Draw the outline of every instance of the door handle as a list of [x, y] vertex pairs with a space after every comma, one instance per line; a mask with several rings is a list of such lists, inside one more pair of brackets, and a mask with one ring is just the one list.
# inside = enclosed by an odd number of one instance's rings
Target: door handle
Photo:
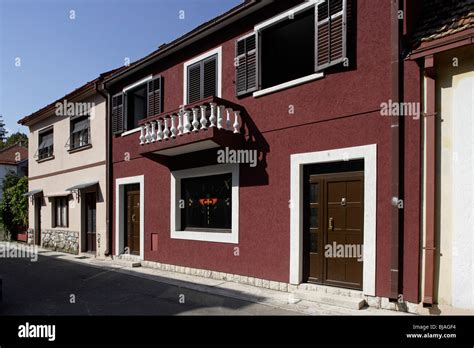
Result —
[[136, 214], [132, 214], [131, 218], [132, 222], [136, 222], [135, 215]]
[[333, 217], [330, 217], [329, 220], [329, 227], [328, 225], [329, 230], [334, 230], [334, 221]]

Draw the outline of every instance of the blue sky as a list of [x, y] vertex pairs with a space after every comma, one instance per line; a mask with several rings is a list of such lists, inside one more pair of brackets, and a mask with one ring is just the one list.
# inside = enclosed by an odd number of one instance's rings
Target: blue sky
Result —
[[[153, 51], [162, 44], [170, 41], [242, 2], [242, 0], [0, 0], [0, 112], [10, 132], [20, 131], [27, 132], [27, 128], [18, 125], [17, 120], [52, 102], [85, 83], [95, 78], [101, 73], [123, 65], [126, 57], [133, 61]], [[75, 14], [75, 19], [69, 18]]]

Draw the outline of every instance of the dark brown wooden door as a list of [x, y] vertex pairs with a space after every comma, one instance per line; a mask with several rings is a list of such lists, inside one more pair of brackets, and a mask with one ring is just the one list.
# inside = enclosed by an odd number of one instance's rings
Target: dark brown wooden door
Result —
[[85, 193], [85, 215], [86, 237], [86, 252], [95, 252], [96, 250], [96, 192]]
[[354, 172], [337, 174], [309, 175], [306, 178], [305, 197], [304, 228], [305, 275], [308, 281], [317, 283], [358, 289], [362, 289], [363, 241], [363, 172]]
[[140, 252], [140, 193], [138, 185], [128, 185], [126, 192], [126, 215], [125, 213], [126, 221], [125, 246], [128, 250], [130, 254], [138, 255]]
[[41, 215], [42, 197], [35, 197], [35, 226], [34, 243], [37, 245], [41, 245]]

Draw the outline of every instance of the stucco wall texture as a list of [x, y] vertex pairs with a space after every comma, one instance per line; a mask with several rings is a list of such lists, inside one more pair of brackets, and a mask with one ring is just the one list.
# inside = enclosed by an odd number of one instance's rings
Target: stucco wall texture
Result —
[[[325, 72], [325, 76], [321, 79], [257, 98], [250, 95], [243, 98], [235, 98], [235, 70], [234, 65], [235, 39], [253, 30], [254, 25], [290, 7], [297, 2], [279, 3], [268, 9], [246, 17], [239, 22], [172, 56], [124, 81], [114, 92], [150, 74], [162, 74], [164, 78], [164, 110], [174, 110], [183, 103], [183, 63], [209, 50], [222, 45], [222, 98], [243, 106], [257, 130], [256, 141], [249, 140], [245, 146], [265, 152], [265, 161], [253, 169], [246, 165], [241, 165], [240, 182], [240, 228], [238, 245], [197, 241], [170, 239], [170, 168], [139, 155], [139, 133], [113, 139], [113, 179], [144, 174], [145, 200], [145, 259], [170, 264], [207, 269], [285, 282], [289, 282], [290, 212], [288, 201], [290, 197], [290, 154], [302, 153], [377, 143], [377, 177], [376, 296], [389, 296], [391, 237], [390, 215], [391, 207], [391, 118], [380, 115], [380, 104], [391, 99], [390, 30], [390, 1], [380, 1], [375, 7], [372, 0], [358, 0], [357, 4], [355, 57], [348, 68], [340, 68]], [[408, 118], [403, 121], [406, 140], [403, 145], [404, 173], [406, 208], [403, 240], [403, 292], [406, 300], [418, 302], [419, 224], [419, 176], [420, 156], [420, 121]], [[416, 63], [406, 62], [405, 69], [406, 78], [404, 88], [406, 101], [419, 102], [419, 81]], [[216, 163], [216, 150], [205, 152], [186, 155], [182, 168]], [[158, 251], [151, 251], [151, 233], [158, 233]], [[235, 256], [234, 249], [239, 247], [239, 256]], [[291, 107], [295, 113], [288, 113]]]

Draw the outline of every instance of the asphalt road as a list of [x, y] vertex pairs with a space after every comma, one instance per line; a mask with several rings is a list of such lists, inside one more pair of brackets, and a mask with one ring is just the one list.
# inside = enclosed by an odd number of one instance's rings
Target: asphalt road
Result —
[[297, 315], [298, 313], [272, 307], [200, 292], [154, 281], [73, 262], [62, 260], [58, 254], [56, 257], [39, 256], [38, 261], [32, 263], [29, 259], [0, 258], [0, 277], [2, 281], [3, 298], [0, 307], [0, 315]]

